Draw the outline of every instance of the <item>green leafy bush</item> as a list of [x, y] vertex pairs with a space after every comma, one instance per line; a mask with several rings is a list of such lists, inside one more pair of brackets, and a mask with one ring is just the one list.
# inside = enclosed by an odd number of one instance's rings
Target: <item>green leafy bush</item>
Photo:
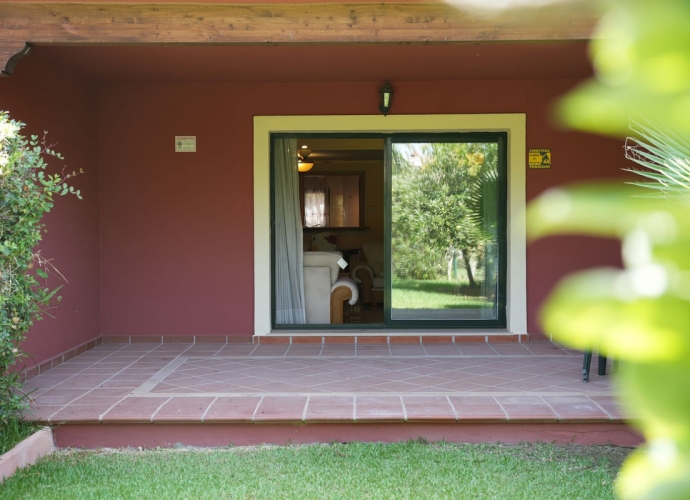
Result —
[[47, 165], [44, 157], [52, 157], [62, 160], [62, 156], [48, 147], [35, 136], [28, 140], [19, 133], [24, 124], [10, 119], [6, 112], [0, 112], [0, 424], [4, 426], [19, 418], [26, 404], [26, 397], [20, 388], [19, 371], [22, 359], [27, 355], [20, 349], [27, 332], [35, 320], [39, 320], [53, 301], [61, 299], [57, 295], [59, 287], [51, 287], [48, 282], [50, 274], [63, 278], [49, 260], [36, 249], [45, 228], [41, 221], [44, 214], [52, 209], [54, 195], [74, 194], [81, 199], [81, 193], [66, 183], [78, 172], [50, 175], [45, 172]]

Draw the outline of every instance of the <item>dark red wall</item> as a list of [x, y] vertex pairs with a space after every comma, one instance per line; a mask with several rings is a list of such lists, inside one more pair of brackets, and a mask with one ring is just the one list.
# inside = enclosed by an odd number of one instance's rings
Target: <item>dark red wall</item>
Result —
[[31, 366], [34, 360], [39, 363], [99, 336], [99, 258], [98, 225], [99, 215], [96, 120], [96, 91], [95, 86], [37, 56], [20, 63], [12, 77], [0, 79], [0, 109], [9, 111], [12, 118], [25, 122], [24, 135], [43, 135], [43, 131], [48, 131], [47, 141], [66, 158], [64, 162], [51, 161], [50, 166], [53, 172], [60, 171], [65, 164], [70, 171], [83, 169], [86, 173], [75, 178], [73, 184], [84, 193], [81, 201], [72, 196], [58, 197], [52, 211], [44, 218], [48, 231], [44, 236], [40, 248], [43, 256], [50, 259], [68, 281], [60, 292], [63, 299], [57, 308], [51, 309], [44, 320], [36, 323], [23, 347], [34, 357], [26, 363]]
[[[81, 201], [69, 198], [59, 199], [55, 211], [46, 218], [49, 230], [42, 247], [69, 280], [62, 304], [50, 318], [33, 328], [26, 346], [39, 362], [98, 335], [252, 334], [253, 328], [253, 117], [257, 115], [350, 114], [377, 114], [377, 91], [381, 82], [315, 83], [177, 84], [149, 83], [91, 84], [79, 76], [55, 67], [37, 54], [20, 63], [13, 77], [0, 80], [0, 107], [30, 124], [30, 132], [48, 131], [70, 167], [83, 168], [87, 173], [75, 181], [86, 197]], [[527, 148], [552, 148], [553, 169], [527, 171], [527, 195], [529, 200], [549, 187], [583, 179], [619, 176], [624, 163], [620, 141], [560, 130], [548, 118], [553, 101], [577, 82], [561, 80], [395, 82], [393, 114], [484, 113], [527, 113]], [[619, 250], [616, 242], [581, 238], [549, 238], [528, 246], [528, 296], [529, 332], [538, 333], [537, 308], [553, 284], [569, 271], [594, 265], [619, 263]], [[197, 153], [174, 153], [174, 135], [197, 135]]]
[[[252, 119], [255, 115], [366, 114], [376, 113], [378, 82], [364, 83], [262, 84], [112, 84], [99, 86], [99, 151], [101, 178], [102, 333], [107, 335], [172, 334], [249, 334], [253, 329]], [[617, 176], [624, 163], [620, 141], [560, 130], [549, 122], [549, 108], [555, 98], [574, 85], [573, 81], [396, 82], [394, 114], [527, 112], [527, 148], [552, 148], [553, 169], [527, 171], [527, 194], [530, 199], [548, 187], [576, 180]], [[540, 331], [535, 312], [549, 289], [564, 273], [587, 266], [618, 263], [618, 245], [604, 240], [564, 238], [553, 238], [532, 244], [528, 250], [528, 300], [530, 333]], [[173, 153], [174, 135], [197, 135], [197, 154]]]

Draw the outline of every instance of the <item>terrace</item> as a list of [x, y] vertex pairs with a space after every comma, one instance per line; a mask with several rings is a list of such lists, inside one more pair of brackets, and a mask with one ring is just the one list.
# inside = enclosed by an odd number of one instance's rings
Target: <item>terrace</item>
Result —
[[[177, 443], [202, 446], [329, 441], [393, 441], [416, 438], [469, 442], [492, 441], [544, 441], [637, 445], [641, 438], [624, 423], [625, 414], [617, 407], [611, 377], [591, 374], [589, 384], [581, 381], [582, 354], [549, 342], [513, 343], [462, 343], [458, 337], [451, 343], [426, 342], [399, 343], [373, 338], [354, 340], [316, 337], [313, 343], [217, 343], [102, 343], [67, 361], [54, 360], [51, 368], [27, 381], [24, 387], [35, 392], [28, 418], [53, 425], [59, 446], [171, 446]], [[290, 339], [268, 339], [283, 342]]]

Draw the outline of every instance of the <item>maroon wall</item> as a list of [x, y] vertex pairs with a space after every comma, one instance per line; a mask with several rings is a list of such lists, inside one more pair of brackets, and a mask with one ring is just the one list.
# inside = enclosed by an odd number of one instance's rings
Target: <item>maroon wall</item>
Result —
[[84, 193], [81, 201], [72, 196], [57, 197], [53, 211], [44, 218], [48, 231], [44, 236], [40, 248], [43, 256], [50, 259], [68, 281], [59, 293], [64, 298], [58, 307], [49, 311], [50, 315], [33, 326], [23, 348], [34, 357], [26, 363], [31, 366], [34, 360], [39, 363], [99, 336], [99, 300], [98, 187], [95, 85], [88, 83], [80, 77], [53, 65], [36, 54], [21, 62], [11, 78], [0, 78], [0, 109], [9, 111], [12, 118], [25, 122], [27, 126], [23, 131], [24, 135], [43, 135], [43, 131], [48, 131], [47, 141], [66, 158], [64, 162], [50, 161], [52, 172], [60, 171], [65, 164], [70, 171], [83, 169], [86, 173], [75, 178], [73, 184]]
[[[41, 247], [70, 281], [63, 291], [64, 302], [49, 319], [33, 327], [26, 348], [41, 361], [99, 335], [251, 334], [253, 330], [253, 117], [257, 115], [348, 114], [376, 114], [379, 82], [317, 83], [123, 83], [91, 84], [83, 77], [54, 66], [38, 53], [21, 62], [12, 78], [0, 79], [0, 107], [29, 124], [29, 134], [47, 130], [71, 168], [84, 168], [86, 174], [75, 181], [86, 199], [59, 198], [55, 211], [46, 218], [49, 230]], [[624, 163], [620, 141], [560, 130], [549, 120], [549, 109], [554, 100], [577, 82], [568, 80], [507, 80], [499, 81], [396, 81], [393, 114], [503, 113], [512, 112], [527, 113], [527, 148], [552, 148], [552, 170], [527, 170], [527, 198], [532, 198], [549, 187], [583, 179], [619, 176]], [[528, 246], [528, 300], [529, 332], [538, 332], [537, 308], [553, 284], [567, 272], [594, 265], [619, 263], [618, 244], [604, 239], [547, 238]], [[174, 153], [174, 135], [197, 135], [197, 153]]]
[[[259, 115], [342, 114], [375, 114], [379, 82], [347, 83], [279, 84], [108, 84], [99, 86], [99, 152], [101, 179], [101, 270], [102, 312], [101, 333], [105, 335], [219, 334], [250, 334], [253, 329], [252, 117]], [[559, 130], [549, 122], [549, 108], [555, 98], [574, 85], [575, 81], [539, 81], [397, 82], [393, 113], [402, 114], [527, 112], [527, 148], [552, 148], [553, 169], [527, 171], [527, 194], [530, 199], [548, 187], [582, 179], [618, 176], [624, 161], [619, 141]], [[592, 265], [618, 263], [618, 245], [603, 240], [553, 238], [532, 244], [528, 250], [528, 307], [530, 332], [540, 331], [535, 312], [549, 289], [565, 272]], [[174, 135], [197, 135], [197, 153], [173, 153]]]

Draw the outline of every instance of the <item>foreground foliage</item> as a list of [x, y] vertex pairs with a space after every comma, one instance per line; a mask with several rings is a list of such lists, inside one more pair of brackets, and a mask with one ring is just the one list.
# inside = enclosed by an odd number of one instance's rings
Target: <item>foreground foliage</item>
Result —
[[546, 303], [543, 313], [543, 325], [558, 340], [582, 349], [599, 348], [623, 361], [620, 374], [623, 401], [639, 419], [635, 423], [644, 433], [648, 444], [631, 456], [621, 471], [618, 492], [624, 499], [690, 499], [690, 217], [690, 29], [690, 3], [686, 0], [612, 0], [590, 47], [597, 76], [564, 99], [559, 108], [564, 122], [579, 129], [618, 135], [627, 134], [629, 123], [638, 137], [626, 142], [626, 155], [643, 168], [637, 187], [605, 186], [583, 186], [544, 193], [530, 208], [528, 225], [533, 237], [569, 233], [585, 234], [621, 238], [625, 269], [598, 269], [578, 274], [563, 281]]
[[6, 112], [0, 112], [0, 426], [9, 426], [18, 420], [26, 404], [26, 396], [20, 389], [19, 364], [26, 355], [20, 347], [33, 320], [40, 319], [51, 302], [55, 297], [59, 288], [51, 288], [48, 284], [49, 274], [60, 274], [37, 248], [44, 229], [41, 219], [53, 206], [53, 196], [71, 193], [81, 198], [80, 192], [76, 191], [65, 182], [76, 174], [49, 175], [45, 173], [47, 165], [43, 157], [63, 158], [34, 136], [28, 141], [19, 133], [24, 124], [10, 119]]
[[5, 483], [2, 497], [28, 499], [114, 499], [145, 498], [165, 499], [266, 498], [325, 499], [400, 498], [547, 499], [614, 499], [612, 484], [618, 465], [629, 450], [613, 447], [591, 447], [539, 445], [481, 445], [427, 444], [417, 441], [399, 444], [366, 444], [362, 443], [185, 451], [163, 450], [136, 452], [65, 452], [43, 459], [35, 466], [20, 472]]

